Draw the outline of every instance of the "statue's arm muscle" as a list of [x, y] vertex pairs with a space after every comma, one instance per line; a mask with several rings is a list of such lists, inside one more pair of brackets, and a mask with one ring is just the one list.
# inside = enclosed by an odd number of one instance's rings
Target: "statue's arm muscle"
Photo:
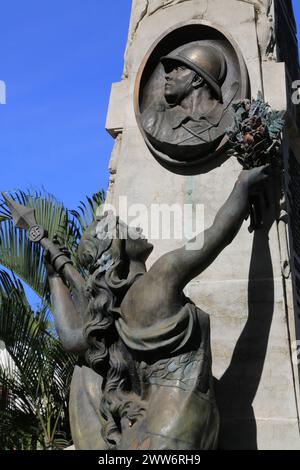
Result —
[[248, 209], [248, 188], [245, 182], [238, 180], [235, 185], [232, 192], [227, 200], [216, 215], [213, 225], [181, 248], [168, 253], [160, 258], [151, 269], [153, 275], [155, 274], [156, 278], [163, 277], [166, 282], [171, 283], [175, 290], [182, 288], [192, 279], [205, 270], [215, 259], [226, 246], [230, 244], [238, 232], [247, 213]]
[[51, 294], [51, 300], [55, 322], [55, 326], [60, 339], [65, 350], [69, 352], [79, 353], [83, 352], [87, 349], [87, 345], [83, 335], [83, 321], [81, 316], [76, 309], [68, 288], [64, 283], [60, 276], [49, 276], [49, 282]]

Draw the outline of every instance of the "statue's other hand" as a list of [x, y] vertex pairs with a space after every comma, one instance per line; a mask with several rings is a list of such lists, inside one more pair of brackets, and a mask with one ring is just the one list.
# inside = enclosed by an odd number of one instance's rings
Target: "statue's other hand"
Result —
[[44, 254], [44, 263], [47, 271], [48, 277], [52, 277], [59, 276], [59, 275], [55, 268], [54, 263], [55, 258], [57, 258], [57, 249], [64, 255], [68, 258], [70, 259], [71, 257], [69, 250], [65, 247], [64, 246], [60, 246], [57, 236], [54, 236], [52, 242], [55, 249], [53, 253], [51, 252], [51, 248], [45, 249]]
[[240, 174], [238, 179], [245, 187], [247, 189], [248, 195], [252, 195], [260, 193], [265, 189], [265, 185], [269, 177], [270, 165], [266, 165], [258, 167], [248, 170], [243, 170]]
[[50, 250], [45, 250], [44, 253], [44, 265], [45, 265], [48, 277], [49, 278], [58, 276], [60, 275], [56, 272], [52, 262], [51, 261], [51, 255]]

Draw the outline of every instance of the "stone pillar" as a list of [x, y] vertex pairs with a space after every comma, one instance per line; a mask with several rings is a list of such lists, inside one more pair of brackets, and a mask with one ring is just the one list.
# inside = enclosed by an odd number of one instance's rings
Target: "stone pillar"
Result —
[[[190, 283], [186, 292], [198, 306], [210, 314], [212, 331], [213, 369], [221, 418], [220, 449], [300, 449], [298, 404], [299, 400], [299, 386], [298, 371], [292, 361], [292, 345], [296, 337], [294, 299], [286, 232], [286, 213], [283, 205], [281, 215], [275, 214], [275, 222], [266, 220], [262, 230], [249, 234], [247, 221], [234, 241], [201, 276]], [[116, 140], [110, 166], [111, 175], [108, 201], [118, 207], [119, 196], [127, 196], [128, 205], [143, 204], [150, 208], [151, 204], [204, 204], [205, 229], [211, 224], [217, 212], [230, 193], [241, 167], [235, 159], [229, 159], [219, 166], [206, 173], [183, 175], [165, 168], [154, 158], [146, 145], [137, 123], [134, 110], [134, 95], [137, 74], [144, 59], [156, 41], [179, 24], [191, 23], [209, 25], [222, 31], [237, 44], [247, 67], [253, 98], [261, 91], [274, 110], [289, 110], [290, 133], [285, 140], [285, 153], [289, 156], [289, 139], [293, 135], [293, 148], [298, 151], [297, 114], [289, 99], [288, 87], [294, 77], [284, 63], [287, 57], [283, 39], [289, 31], [289, 41], [294, 40], [293, 15], [290, 2], [266, 0], [133, 0], [131, 18], [122, 81], [112, 85], [106, 128]], [[152, 240], [155, 248], [149, 261], [149, 265], [164, 253], [181, 245], [183, 240], [161, 240]], [[294, 55], [296, 71], [298, 66], [296, 55]]]

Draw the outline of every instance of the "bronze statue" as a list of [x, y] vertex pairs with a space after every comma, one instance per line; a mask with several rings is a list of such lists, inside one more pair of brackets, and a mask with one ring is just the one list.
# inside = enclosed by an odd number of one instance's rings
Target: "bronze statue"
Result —
[[224, 82], [227, 71], [227, 66], [225, 58], [221, 51], [211, 45], [204, 45], [198, 42], [194, 42], [177, 49], [161, 59], [165, 72], [165, 81], [164, 100], [152, 105], [144, 111], [141, 117], [143, 126], [148, 138], [154, 145], [163, 146], [165, 151], [178, 156], [184, 151], [185, 159], [203, 152], [207, 152], [216, 147], [224, 135], [224, 131], [231, 123], [226, 112], [228, 108], [228, 103], [224, 104], [221, 87]]
[[266, 166], [242, 171], [228, 199], [219, 211], [212, 226], [204, 232], [204, 244], [198, 247], [194, 244], [203, 239], [203, 233], [182, 247], [159, 258], [147, 273], [145, 263], [153, 247], [142, 235], [141, 231], [130, 229], [110, 213], [96, 219], [83, 236], [78, 253], [81, 263], [89, 272], [88, 281], [84, 280], [67, 258], [54, 244], [43, 242], [47, 250], [46, 259], [57, 331], [65, 349], [80, 354], [81, 366], [75, 371], [70, 404], [72, 432], [76, 448], [113, 449], [217, 449], [219, 418], [214, 393], [211, 366], [210, 331], [209, 316], [183, 295], [183, 289], [188, 282], [207, 268], [237, 234], [248, 211], [248, 198], [260, 191], [267, 176]]
[[171, 170], [192, 174], [200, 170], [210, 171], [212, 164], [219, 165], [225, 153], [227, 140], [226, 135], [227, 128], [231, 127], [234, 119], [233, 104], [249, 96], [249, 84], [246, 66], [237, 47], [219, 31], [207, 26], [191, 24], [177, 29], [162, 39], [145, 58], [137, 75], [135, 95], [135, 109], [137, 121], [148, 148], [158, 161]]

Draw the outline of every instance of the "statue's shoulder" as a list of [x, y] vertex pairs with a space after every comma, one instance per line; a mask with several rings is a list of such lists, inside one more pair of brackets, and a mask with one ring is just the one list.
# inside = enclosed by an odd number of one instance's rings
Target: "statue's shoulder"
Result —
[[197, 319], [197, 323], [199, 324], [202, 334], [203, 335], [209, 335], [210, 333], [210, 315], [203, 310], [197, 306], [191, 301], [190, 300], [187, 304], [187, 308], [191, 310], [193, 314]]
[[150, 106], [146, 108], [145, 113], [150, 112], [155, 112], [160, 113], [165, 112], [167, 108], [166, 103], [160, 100], [153, 102]]
[[145, 131], [151, 133], [155, 132], [155, 129], [160, 127], [166, 111], [166, 106], [163, 102], [159, 101], [153, 103], [142, 112], [141, 119], [142, 125]]

